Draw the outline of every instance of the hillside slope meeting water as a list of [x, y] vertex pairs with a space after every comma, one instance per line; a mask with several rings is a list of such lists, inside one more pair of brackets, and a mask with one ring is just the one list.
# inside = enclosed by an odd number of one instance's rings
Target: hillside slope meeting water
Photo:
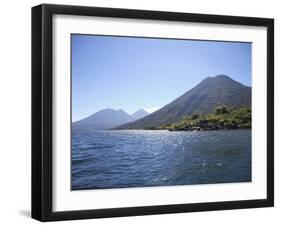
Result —
[[157, 186], [186, 185], [224, 183], [251, 182], [251, 129], [235, 130], [199, 131], [181, 131], [173, 132], [162, 130], [96, 130], [80, 132], [73, 131], [72, 136], [72, 190], [138, 187]]

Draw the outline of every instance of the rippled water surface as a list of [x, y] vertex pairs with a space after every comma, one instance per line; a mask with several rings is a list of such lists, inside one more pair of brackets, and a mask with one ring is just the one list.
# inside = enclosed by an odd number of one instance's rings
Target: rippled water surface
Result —
[[83, 132], [73, 131], [72, 138], [72, 190], [87, 189], [158, 186], [177, 185], [183, 185], [215, 183], [246, 182], [251, 181], [251, 130], [206, 131], [198, 132], [140, 131], [124, 130], [126, 131], [101, 131]]

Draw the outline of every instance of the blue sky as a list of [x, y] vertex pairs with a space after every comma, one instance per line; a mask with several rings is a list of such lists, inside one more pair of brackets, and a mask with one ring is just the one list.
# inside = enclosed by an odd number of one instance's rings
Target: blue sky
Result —
[[251, 87], [251, 43], [203, 41], [185, 40], [142, 38], [105, 36], [85, 35], [71, 35], [72, 60], [72, 121], [76, 121], [105, 108], [122, 109], [131, 114], [141, 108], [151, 112], [160, 108], [172, 101], [193, 87], [206, 77], [220, 74], [224, 74], [229, 76], [233, 79]]

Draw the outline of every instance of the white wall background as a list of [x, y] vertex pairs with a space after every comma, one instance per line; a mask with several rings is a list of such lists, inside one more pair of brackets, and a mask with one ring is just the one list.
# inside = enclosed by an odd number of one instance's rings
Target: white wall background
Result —
[[[0, 225], [38, 225], [38, 222], [30, 218], [31, 162], [31, 114], [31, 74], [31, 12], [30, 7], [42, 3], [42, 1], [30, 0], [25, 1], [15, 0], [13, 1], [1, 1], [0, 26], [0, 107], [0, 182]], [[171, 0], [167, 1], [161, 0], [79, 0], [60, 0], [56, 1], [46, 1], [45, 3], [111, 7], [144, 9], [151, 10], [178, 11], [184, 12], [218, 14], [275, 18], [275, 116], [275, 161], [276, 165], [275, 170], [276, 191], [275, 208], [266, 208], [242, 210], [191, 213], [118, 218], [62, 222], [51, 223], [58, 225], [132, 225], [187, 225], [226, 225], [230, 226], [245, 225], [258, 225], [275, 224], [280, 221], [281, 205], [281, 198], [280, 194], [281, 186], [281, 155], [279, 151], [281, 147], [281, 106], [280, 100], [281, 96], [281, 80], [279, 76], [281, 68], [277, 63], [281, 61], [280, 50], [281, 32], [280, 28], [281, 20], [280, 7], [277, 0], [257, 1], [233, 0], [229, 1], [221, 0], [182, 0]]]

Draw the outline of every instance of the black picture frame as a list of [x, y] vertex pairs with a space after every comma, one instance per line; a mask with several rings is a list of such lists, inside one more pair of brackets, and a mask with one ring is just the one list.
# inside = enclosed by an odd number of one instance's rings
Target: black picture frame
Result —
[[[248, 208], [267, 207], [274, 206], [274, 20], [266, 18], [243, 17], [170, 12], [135, 10], [129, 9], [105, 8], [42, 4], [32, 8], [32, 218], [42, 221], [71, 220], [75, 219], [98, 218], [173, 213], [203, 211], [237, 209]], [[255, 200], [215, 202], [188, 204], [175, 204], [155, 206], [83, 210], [79, 210], [55, 212], [52, 209], [52, 103], [52, 17], [56, 14], [91, 16], [136, 19], [189, 22], [236, 25], [261, 26], [267, 28], [267, 198]]]

